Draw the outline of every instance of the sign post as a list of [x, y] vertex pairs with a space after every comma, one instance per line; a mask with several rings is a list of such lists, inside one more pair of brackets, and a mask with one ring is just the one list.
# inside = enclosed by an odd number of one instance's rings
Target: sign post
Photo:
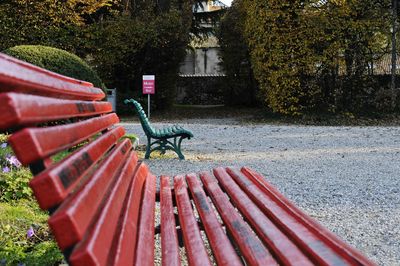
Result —
[[150, 120], [150, 94], [155, 94], [155, 75], [143, 75], [143, 81], [142, 86], [143, 90], [143, 94], [147, 94], [148, 96], [148, 113], [147, 115]]

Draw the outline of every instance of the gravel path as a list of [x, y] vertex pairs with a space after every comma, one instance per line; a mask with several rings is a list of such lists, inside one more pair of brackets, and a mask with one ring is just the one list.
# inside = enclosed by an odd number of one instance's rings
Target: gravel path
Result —
[[[182, 148], [187, 160], [167, 159], [145, 160], [155, 175], [173, 175], [212, 169], [216, 166], [248, 166], [262, 174], [284, 194], [310, 215], [352, 245], [356, 247], [380, 265], [400, 265], [400, 127], [320, 127], [244, 124], [232, 119], [209, 119], [205, 120], [188, 120], [175, 122], [192, 131], [195, 138], [183, 141]], [[147, 142], [139, 123], [122, 123], [129, 133], [138, 134], [143, 145]], [[156, 128], [171, 125], [163, 123], [152, 123]]]

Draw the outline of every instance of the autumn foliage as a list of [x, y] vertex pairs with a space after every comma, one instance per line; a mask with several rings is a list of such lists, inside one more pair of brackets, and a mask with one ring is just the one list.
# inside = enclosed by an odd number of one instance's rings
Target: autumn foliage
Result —
[[244, 23], [241, 33], [249, 48], [252, 68], [255, 77], [259, 84], [262, 101], [275, 112], [293, 115], [318, 111], [361, 111], [371, 108], [375, 108], [374, 100], [377, 96], [377, 87], [370, 67], [373, 62], [389, 52], [390, 34], [390, 1], [366, 0], [307, 1], [295, 0], [290, 1], [272, 0], [235, 0], [232, 9], [238, 9], [243, 16], [243, 22], [232, 22], [237, 24]]
[[153, 98], [156, 106], [161, 108], [169, 106], [174, 98], [175, 86], [179, 65], [185, 54], [185, 49], [189, 40], [189, 32], [192, 21], [192, 7], [193, 1], [173, 0], [152, 1], [140, 0], [71, 0], [65, 1], [43, 0], [5, 0], [0, 2], [0, 51], [19, 45], [40, 45], [58, 48], [71, 52], [85, 59], [98, 73], [109, 88], [117, 88], [119, 97], [136, 97], [141, 94], [141, 78], [143, 74], [157, 74], [157, 82], [158, 94]]

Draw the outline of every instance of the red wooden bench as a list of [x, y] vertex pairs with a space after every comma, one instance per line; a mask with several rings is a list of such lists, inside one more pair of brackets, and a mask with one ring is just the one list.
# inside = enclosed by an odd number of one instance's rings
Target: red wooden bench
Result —
[[[300, 210], [281, 194], [260, 175], [250, 169], [215, 168], [212, 173], [206, 172], [173, 177], [172, 185], [169, 177], [161, 176], [159, 190], [156, 189], [156, 178], [144, 163], [139, 161], [130, 141], [122, 138], [125, 130], [117, 124], [119, 120], [116, 114], [112, 113], [110, 103], [98, 101], [105, 96], [102, 91], [85, 82], [58, 75], [4, 55], [0, 54], [0, 130], [14, 132], [9, 140], [19, 160], [30, 168], [35, 177], [29, 182], [40, 207], [50, 211], [49, 224], [60, 248], [71, 265], [153, 265], [155, 253], [155, 234], [161, 234], [161, 260], [163, 265], [181, 265], [179, 237], [183, 236], [183, 245], [189, 265], [210, 265], [212, 260], [219, 265], [274, 265], [374, 265], [368, 259], [339, 239]], [[52, 161], [53, 155], [81, 144], [72, 154], [57, 162]], [[161, 220], [161, 225], [155, 224], [155, 220]]]

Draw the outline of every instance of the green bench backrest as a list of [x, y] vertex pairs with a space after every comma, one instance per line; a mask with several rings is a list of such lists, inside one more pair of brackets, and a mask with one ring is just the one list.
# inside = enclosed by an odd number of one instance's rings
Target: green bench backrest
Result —
[[155, 131], [154, 127], [152, 127], [142, 107], [140, 103], [132, 99], [128, 100], [126, 100], [125, 103], [130, 102], [128, 101], [132, 102], [135, 107], [135, 110], [138, 115], [142, 126], [144, 130], [146, 135], [155, 135]]

